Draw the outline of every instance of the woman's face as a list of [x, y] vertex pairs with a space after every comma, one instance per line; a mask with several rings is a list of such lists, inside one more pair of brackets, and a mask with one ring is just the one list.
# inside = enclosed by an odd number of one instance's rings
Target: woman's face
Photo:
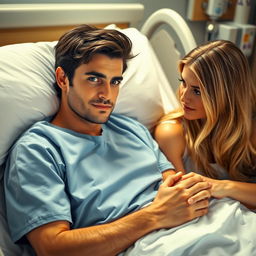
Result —
[[185, 118], [189, 120], [206, 119], [206, 115], [205, 111], [201, 97], [201, 93], [198, 79], [188, 66], [185, 65], [182, 71], [180, 80], [181, 82], [179, 90], [180, 101], [184, 112], [184, 118]]

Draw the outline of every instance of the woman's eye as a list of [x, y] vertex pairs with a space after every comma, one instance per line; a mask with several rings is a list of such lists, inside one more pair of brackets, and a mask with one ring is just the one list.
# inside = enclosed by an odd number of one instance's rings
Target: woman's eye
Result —
[[185, 80], [181, 78], [178, 78], [179, 81], [184, 88], [186, 84], [185, 85]]
[[178, 80], [182, 83], [184, 83], [184, 80], [182, 78], [178, 78]]
[[195, 94], [200, 96], [201, 94], [200, 90], [198, 89], [194, 89], [194, 92]]

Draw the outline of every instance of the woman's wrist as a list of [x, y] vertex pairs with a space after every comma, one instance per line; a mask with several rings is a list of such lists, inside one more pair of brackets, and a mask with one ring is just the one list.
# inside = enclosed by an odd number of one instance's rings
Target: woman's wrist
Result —
[[223, 193], [223, 197], [231, 197], [232, 199], [232, 195], [234, 194], [234, 181], [230, 180], [220, 180], [220, 181], [222, 188]]

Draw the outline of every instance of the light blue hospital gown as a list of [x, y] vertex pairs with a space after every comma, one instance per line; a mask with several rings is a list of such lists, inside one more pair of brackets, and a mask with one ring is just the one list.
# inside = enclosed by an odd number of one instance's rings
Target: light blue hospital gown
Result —
[[13, 241], [17, 241], [30, 231], [40, 225], [59, 220], [65, 220], [72, 223], [72, 228], [84, 227], [109, 222], [136, 210], [142, 206], [152, 201], [155, 196], [162, 178], [162, 172], [173, 167], [159, 150], [157, 143], [153, 141], [150, 134], [145, 127], [130, 118], [118, 115], [112, 115], [108, 122], [102, 126], [102, 136], [91, 136], [77, 133], [73, 131], [55, 126], [47, 121], [41, 121], [32, 126], [17, 142], [14, 146], [7, 163], [5, 175], [5, 191], [8, 221]]

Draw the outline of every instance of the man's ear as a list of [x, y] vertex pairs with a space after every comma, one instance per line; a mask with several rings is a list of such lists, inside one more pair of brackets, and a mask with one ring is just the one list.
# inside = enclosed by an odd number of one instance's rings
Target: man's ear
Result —
[[55, 72], [56, 81], [58, 85], [62, 90], [64, 93], [64, 91], [67, 92], [69, 88], [69, 81], [67, 76], [66, 75], [64, 71], [61, 67], [57, 67], [56, 71]]

